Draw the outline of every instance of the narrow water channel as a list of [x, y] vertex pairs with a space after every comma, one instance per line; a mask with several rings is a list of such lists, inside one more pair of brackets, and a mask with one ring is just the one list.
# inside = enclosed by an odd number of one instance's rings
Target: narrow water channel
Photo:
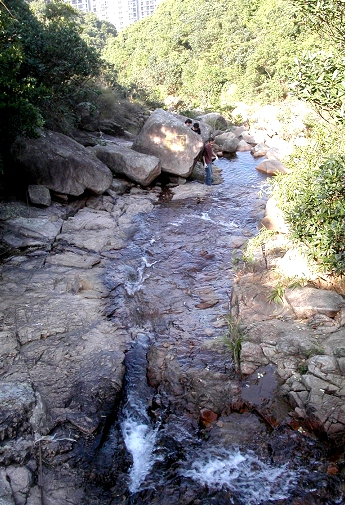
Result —
[[325, 474], [324, 469], [327, 464], [327, 449], [322, 444], [286, 427], [275, 430], [253, 412], [233, 412], [231, 405], [240, 388], [231, 354], [224, 344], [231, 286], [235, 274], [233, 261], [245, 241], [257, 233], [257, 226], [265, 208], [267, 177], [255, 170], [256, 160], [248, 153], [238, 153], [235, 158], [217, 160], [223, 176], [223, 183], [212, 187], [205, 197], [166, 202], [156, 206], [152, 212], [138, 217], [128, 247], [117, 252], [108, 275], [109, 285], [113, 287], [114, 323], [127, 329], [133, 339], [133, 348], [127, 353], [125, 389], [117, 417], [99, 451], [95, 464], [96, 484], [102, 487], [104, 499], [98, 503], [177, 505], [187, 504], [282, 505], [322, 504], [329, 505], [344, 503], [343, 486], [338, 477]]

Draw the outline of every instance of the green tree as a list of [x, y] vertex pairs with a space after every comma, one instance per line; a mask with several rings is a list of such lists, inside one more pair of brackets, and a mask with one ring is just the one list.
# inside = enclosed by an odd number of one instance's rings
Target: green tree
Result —
[[[2, 166], [4, 157], [8, 156], [11, 145], [17, 135], [21, 134], [34, 135], [37, 127], [42, 126], [42, 119], [39, 110], [33, 103], [36, 97], [35, 82], [30, 75], [24, 76], [21, 73], [21, 68], [25, 57], [20, 34], [20, 24], [14, 12], [6, 4], [0, 3], [0, 112], [1, 116], [0, 127], [0, 169]], [[23, 9], [29, 14], [27, 6], [23, 4]]]
[[237, 89], [232, 100], [261, 100], [284, 99], [288, 90], [288, 78], [294, 63], [294, 58], [305, 48], [313, 44], [309, 31], [301, 30], [299, 22], [299, 12], [284, 0], [221, 0], [212, 4], [204, 0], [165, 0], [153, 15], [128, 27], [106, 46], [103, 55], [116, 69], [119, 81], [122, 85], [150, 91], [162, 99], [171, 94], [179, 97], [184, 107], [192, 106], [212, 109], [221, 105], [221, 98], [228, 89]]
[[32, 23], [24, 25], [21, 33], [25, 55], [25, 59], [22, 66], [22, 71], [31, 74], [36, 78], [38, 85], [42, 84], [48, 89], [51, 96], [67, 96], [72, 94], [90, 78], [98, 75], [101, 63], [99, 53], [93, 48], [89, 47], [81, 37], [82, 30], [79, 23], [80, 15], [75, 9], [61, 0], [54, 0], [50, 3], [38, 2], [32, 2], [30, 6], [38, 24], [38, 30], [32, 30]]
[[303, 244], [307, 253], [320, 267], [324, 272], [342, 276], [345, 272], [345, 147], [344, 141], [345, 77], [345, 61], [343, 21], [345, 5], [341, 0], [292, 0], [292, 4], [298, 8], [303, 27], [309, 25], [319, 38], [319, 42], [314, 44], [314, 51], [308, 51], [296, 60], [297, 72], [294, 89], [297, 96], [313, 104], [322, 117], [326, 118], [327, 122], [311, 125], [311, 134], [309, 147], [294, 152], [289, 162], [292, 173], [285, 177], [278, 177], [274, 182], [274, 195], [289, 225], [292, 238]]
[[340, 49], [344, 48], [345, 36], [344, 28], [345, 6], [343, 0], [290, 0], [291, 4], [298, 8], [304, 18], [304, 22], [309, 24], [315, 32], [327, 36], [328, 39]]
[[62, 129], [61, 118], [67, 116], [72, 117], [74, 103], [79, 100], [89, 79], [98, 75], [102, 64], [98, 51], [88, 45], [81, 37], [80, 14], [61, 0], [55, 0], [47, 4], [43, 2], [31, 2], [30, 5], [23, 0], [1, 0], [0, 5], [0, 107], [2, 118], [0, 129], [1, 142], [0, 151], [3, 158], [8, 152], [11, 144], [16, 136], [21, 134], [34, 135], [38, 127], [43, 124], [42, 117], [51, 128]]
[[88, 46], [95, 48], [99, 52], [101, 52], [108, 41], [113, 38], [117, 37], [117, 31], [114, 25], [110, 22], [98, 19], [96, 15], [90, 11], [86, 13], [82, 14], [81, 21], [81, 35], [82, 39], [86, 42]]
[[345, 3], [341, 0], [291, 0], [292, 4], [298, 8], [304, 20], [305, 26], [309, 25], [325, 41], [321, 44], [316, 45], [313, 51], [305, 52], [300, 58], [296, 59], [296, 77], [293, 87], [296, 96], [313, 104], [320, 114], [339, 124], [345, 124], [345, 33], [344, 29]]

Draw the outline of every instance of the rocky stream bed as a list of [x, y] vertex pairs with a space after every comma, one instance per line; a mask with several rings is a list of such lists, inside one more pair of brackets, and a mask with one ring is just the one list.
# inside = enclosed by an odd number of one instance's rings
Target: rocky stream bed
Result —
[[[313, 285], [286, 292], [285, 305], [267, 302], [274, 278], [272, 270], [286, 255], [281, 243], [256, 259], [249, 269], [239, 270], [238, 263], [244, 243], [257, 233], [258, 222], [264, 216], [266, 176], [254, 170], [256, 162], [249, 153], [239, 153], [233, 158], [216, 162], [222, 175], [210, 189], [196, 181], [164, 190], [159, 185], [145, 189], [123, 182], [117, 194], [75, 199], [67, 204], [56, 203], [46, 209], [31, 207], [20, 201], [4, 202], [0, 205], [1, 237], [5, 246], [1, 265], [0, 400], [0, 505], [234, 504], [261, 505], [341, 504], [345, 500], [343, 445], [344, 436], [345, 308], [342, 295]], [[233, 359], [234, 343], [225, 338], [234, 319], [242, 330], [240, 362]]]

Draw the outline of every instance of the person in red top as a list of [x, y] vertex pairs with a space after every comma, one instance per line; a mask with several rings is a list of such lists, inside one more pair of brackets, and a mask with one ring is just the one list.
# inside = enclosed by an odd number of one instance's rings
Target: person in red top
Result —
[[213, 185], [212, 184], [212, 160], [214, 156], [213, 152], [214, 140], [213, 138], [210, 138], [208, 142], [206, 142], [203, 153], [203, 160], [206, 172], [206, 177], [205, 184], [209, 186]]

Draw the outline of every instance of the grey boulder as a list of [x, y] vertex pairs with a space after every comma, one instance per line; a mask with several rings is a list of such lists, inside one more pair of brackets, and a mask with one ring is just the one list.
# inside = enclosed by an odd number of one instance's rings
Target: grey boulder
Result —
[[28, 195], [31, 203], [48, 207], [51, 203], [51, 198], [50, 194], [49, 189], [41, 185], [29, 185], [28, 188]]
[[131, 149], [117, 144], [109, 144], [105, 146], [96, 146], [91, 149], [95, 154], [113, 173], [123, 175], [142, 186], [148, 186], [155, 178], [159, 176], [161, 172], [160, 161], [156, 156], [135, 152]]
[[161, 170], [165, 172], [186, 178], [190, 176], [195, 163], [199, 155], [202, 153], [204, 146], [201, 136], [195, 133], [183, 123], [174, 115], [161, 109], [156, 109], [147, 120], [133, 144], [132, 149], [135, 151], [155, 156], [161, 161]]
[[49, 189], [59, 193], [77, 196], [82, 195], [86, 189], [94, 194], [102, 194], [110, 187], [113, 177], [111, 171], [98, 159], [83, 146], [67, 136], [56, 132], [47, 131], [41, 133], [40, 138], [28, 139], [20, 139], [15, 143], [12, 151], [14, 159], [21, 164], [31, 183], [42, 185]]
[[206, 123], [211, 126], [214, 130], [218, 129], [223, 130], [227, 128], [228, 124], [226, 120], [221, 114], [216, 112], [212, 112], [198, 117], [197, 119], [202, 121]]

